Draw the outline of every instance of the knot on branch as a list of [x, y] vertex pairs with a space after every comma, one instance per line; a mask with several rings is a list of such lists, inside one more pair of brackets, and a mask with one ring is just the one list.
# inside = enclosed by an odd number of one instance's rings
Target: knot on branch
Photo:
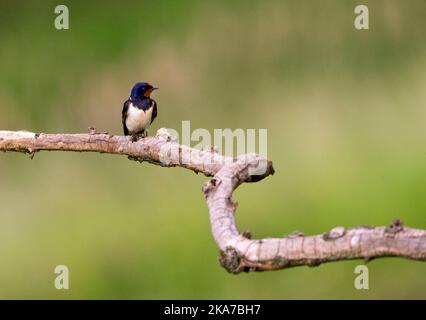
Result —
[[340, 226], [341, 227], [336, 227], [327, 232], [323, 234], [323, 239], [326, 241], [331, 241], [335, 240], [344, 236], [346, 232], [345, 228]]
[[221, 251], [220, 254], [219, 261], [222, 267], [226, 269], [229, 273], [236, 274], [240, 273], [242, 271], [241, 264], [241, 259], [239, 253], [232, 247], [228, 247], [224, 250], [226, 251]]
[[159, 128], [156, 133], [156, 137], [158, 137], [168, 142], [176, 142], [178, 141], [177, 137], [173, 135], [170, 131], [165, 128]]
[[394, 219], [392, 223], [387, 227], [385, 229], [385, 233], [389, 235], [394, 235], [398, 233], [404, 229], [404, 227], [403, 222], [399, 219]]
[[252, 153], [242, 155], [237, 158], [237, 162], [241, 165], [245, 165], [245, 170], [241, 170], [239, 173], [239, 180], [246, 182], [257, 182], [261, 180], [270, 175], [273, 175], [275, 172], [271, 161], [268, 160], [262, 156], [258, 154]]
[[246, 230], [242, 232], [241, 235], [245, 238], [250, 240], [251, 238], [252, 240], [252, 235], [250, 231], [248, 230]]
[[203, 184], [202, 190], [206, 196], [210, 193], [215, 189], [216, 189], [219, 184], [220, 186], [221, 181], [219, 178], [215, 177]]

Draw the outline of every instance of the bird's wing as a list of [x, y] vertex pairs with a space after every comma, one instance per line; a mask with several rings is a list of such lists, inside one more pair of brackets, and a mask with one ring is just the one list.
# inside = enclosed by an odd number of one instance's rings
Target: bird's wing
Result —
[[128, 109], [130, 104], [130, 100], [126, 100], [128, 101], [125, 101], [123, 106], [122, 113], [122, 122], [124, 135], [128, 135], [128, 130], [125, 123], [126, 121]]
[[151, 124], [157, 116], [157, 104], [154, 99], [153, 101], [152, 99], [153, 103], [153, 109], [151, 119]]

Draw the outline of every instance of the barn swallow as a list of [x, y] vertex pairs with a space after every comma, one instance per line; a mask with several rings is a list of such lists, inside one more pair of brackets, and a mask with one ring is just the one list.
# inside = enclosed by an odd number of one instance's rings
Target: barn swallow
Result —
[[157, 103], [150, 96], [154, 90], [158, 89], [145, 82], [138, 82], [133, 87], [129, 99], [124, 102], [122, 113], [122, 120], [124, 135], [129, 135], [133, 136], [133, 141], [136, 141], [139, 136], [143, 137], [147, 136], [149, 128], [151, 124], [157, 116]]

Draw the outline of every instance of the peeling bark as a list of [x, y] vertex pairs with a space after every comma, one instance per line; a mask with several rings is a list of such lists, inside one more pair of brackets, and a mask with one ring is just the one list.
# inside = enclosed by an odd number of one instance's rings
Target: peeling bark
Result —
[[400, 220], [396, 220], [386, 227], [376, 227], [362, 226], [350, 229], [336, 227], [320, 235], [306, 236], [298, 231], [282, 238], [251, 239], [250, 232], [239, 233], [234, 216], [238, 204], [232, 200], [232, 192], [243, 182], [257, 182], [274, 173], [272, 162], [267, 160], [256, 154], [246, 154], [234, 159], [222, 156], [213, 150], [198, 150], [177, 143], [165, 129], [160, 129], [155, 137], [147, 137], [133, 143], [130, 137], [117, 136], [96, 132], [92, 127], [88, 134], [48, 134], [23, 131], [0, 131], [0, 151], [11, 151], [28, 153], [32, 159], [36, 153], [43, 150], [58, 151], [93, 152], [126, 155], [131, 160], [150, 163], [166, 167], [181, 167], [213, 177], [202, 186], [209, 209], [213, 236], [220, 250], [220, 264], [230, 273], [237, 274], [241, 272], [274, 270], [303, 265], [316, 266], [326, 262], [354, 259], [362, 259], [369, 261], [375, 258], [393, 256], [422, 261], [426, 261], [426, 231], [405, 227]]

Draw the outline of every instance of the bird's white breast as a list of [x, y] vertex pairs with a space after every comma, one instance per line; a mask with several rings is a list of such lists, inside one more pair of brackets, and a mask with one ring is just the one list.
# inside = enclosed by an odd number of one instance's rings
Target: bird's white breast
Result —
[[134, 133], [139, 132], [145, 129], [148, 129], [151, 123], [151, 120], [153, 108], [152, 107], [143, 112], [143, 110], [136, 107], [131, 103], [130, 104], [127, 112], [126, 125], [129, 131], [129, 132]]

